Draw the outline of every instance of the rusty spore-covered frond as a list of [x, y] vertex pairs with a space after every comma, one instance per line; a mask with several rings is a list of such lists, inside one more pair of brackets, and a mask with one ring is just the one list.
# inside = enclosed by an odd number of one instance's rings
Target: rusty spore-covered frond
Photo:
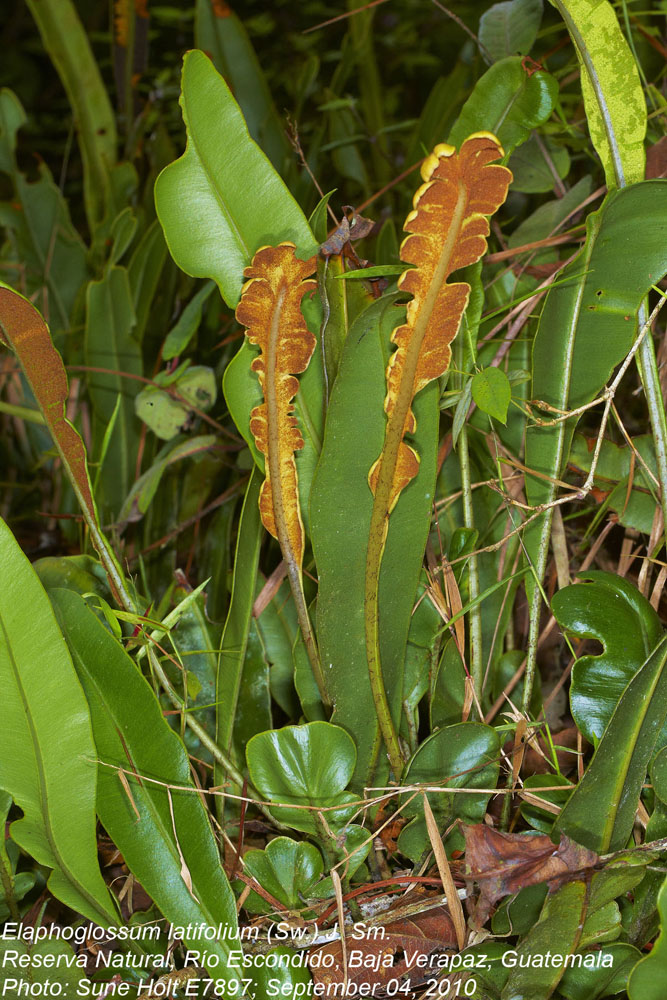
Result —
[[[393, 508], [402, 490], [418, 474], [418, 454], [402, 439], [416, 429], [411, 404], [416, 393], [447, 370], [451, 356], [450, 344], [456, 335], [471, 290], [466, 282], [446, 283], [454, 271], [477, 262], [485, 252], [489, 226], [488, 219], [504, 201], [512, 175], [506, 167], [492, 163], [504, 154], [496, 138], [489, 133], [475, 133], [464, 142], [459, 152], [445, 144], [438, 145], [422, 166], [423, 185], [418, 189], [404, 227], [409, 234], [401, 244], [400, 260], [415, 266], [403, 273], [398, 283], [399, 287], [413, 296], [407, 307], [406, 322], [393, 331], [392, 340], [397, 347], [388, 364], [385, 409], [388, 417], [387, 436], [382, 456], [374, 465], [369, 478], [371, 488], [376, 494], [381, 464], [395, 465], [390, 492], [389, 512]], [[390, 434], [397, 438], [392, 445]]]
[[418, 392], [448, 369], [451, 356], [450, 344], [455, 337], [471, 291], [467, 282], [447, 282], [452, 273], [479, 260], [486, 249], [489, 230], [488, 216], [494, 213], [505, 199], [512, 174], [506, 167], [493, 163], [504, 155], [498, 140], [490, 133], [476, 133], [466, 139], [458, 153], [450, 145], [438, 145], [422, 166], [423, 185], [417, 191], [404, 228], [409, 234], [401, 244], [400, 259], [414, 266], [402, 274], [398, 286], [413, 296], [407, 307], [406, 322], [393, 330], [392, 341], [397, 346], [388, 363], [385, 405], [387, 420], [383, 450], [369, 472], [369, 485], [374, 495], [366, 562], [364, 608], [366, 651], [370, 683], [379, 725], [396, 780], [401, 776], [403, 757], [385, 689], [379, 650], [379, 579], [390, 514], [404, 488], [416, 477], [419, 467], [419, 455], [403, 438], [416, 430], [412, 401]]
[[285, 242], [275, 247], [262, 247], [244, 272], [247, 279], [236, 313], [237, 320], [245, 326], [249, 342], [260, 347], [261, 352], [251, 365], [258, 376], [265, 402], [252, 410], [250, 428], [259, 449], [266, 457], [266, 477], [260, 496], [261, 517], [266, 528], [290, 553], [299, 569], [303, 559], [304, 537], [298, 497], [298, 482], [294, 452], [303, 447], [304, 442], [294, 414], [292, 401], [299, 387], [295, 375], [306, 370], [315, 348], [316, 339], [308, 329], [301, 310], [301, 303], [305, 294], [316, 288], [316, 281], [309, 278], [315, 270], [315, 257], [305, 263], [294, 256], [295, 244]]
[[296, 376], [307, 368], [316, 346], [315, 336], [308, 330], [301, 308], [303, 297], [318, 286], [312, 277], [316, 266], [316, 257], [305, 262], [296, 258], [294, 243], [284, 242], [277, 246], [260, 248], [243, 274], [247, 279], [236, 313], [237, 320], [244, 326], [249, 340], [261, 349], [251, 366], [258, 375], [264, 402], [251, 411], [250, 428], [258, 448], [266, 457], [265, 469], [266, 477], [261, 489], [259, 505], [263, 525], [279, 542], [294, 600], [297, 616], [315, 680], [325, 707], [330, 705], [325, 685], [316, 642], [306, 605], [301, 572], [304, 547], [304, 530], [300, 511], [295, 451], [303, 448], [304, 442], [293, 412], [293, 399], [300, 387]]

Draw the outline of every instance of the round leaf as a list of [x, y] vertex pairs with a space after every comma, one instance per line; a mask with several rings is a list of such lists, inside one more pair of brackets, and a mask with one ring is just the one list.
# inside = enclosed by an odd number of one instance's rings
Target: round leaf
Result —
[[[309, 833], [317, 833], [316, 817], [313, 810], [305, 807], [311, 806], [322, 808], [343, 804], [356, 798], [344, 791], [352, 776], [356, 761], [356, 749], [352, 739], [343, 729], [330, 723], [317, 721], [300, 726], [290, 726], [257, 734], [247, 743], [246, 754], [251, 780], [263, 797], [275, 803], [294, 804], [300, 808], [277, 808], [272, 811], [278, 820], [296, 829]], [[341, 809], [325, 813], [329, 826], [343, 824], [353, 810]]]

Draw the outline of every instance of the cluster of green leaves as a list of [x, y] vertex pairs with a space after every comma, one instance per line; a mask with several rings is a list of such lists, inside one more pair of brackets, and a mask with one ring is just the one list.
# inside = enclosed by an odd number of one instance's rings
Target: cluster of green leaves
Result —
[[[667, 428], [649, 317], [666, 270], [667, 180], [645, 178], [645, 142], [658, 149], [665, 101], [651, 80], [661, 72], [652, 11], [619, 19], [608, 2], [517, 0], [465, 7], [469, 39], [439, 11], [395, 17], [390, 6], [361, 11], [306, 36], [299, 32], [331, 14], [322, 2], [249, 9], [242, 20], [215, 0], [155, 9], [151, 24], [177, 47], [157, 59], [152, 88], [140, 81], [149, 26], [142, 4], [118, 3], [112, 44], [119, 112], [115, 114], [90, 42], [72, 0], [27, 1], [73, 112], [79, 146], [72, 179], [57, 185], [47, 158], [35, 169], [25, 161], [27, 115], [13, 90], [0, 91], [1, 268], [0, 337], [5, 344], [0, 402], [3, 516], [0, 526], [0, 726], [9, 736], [0, 752], [0, 815], [12, 821], [0, 854], [0, 918], [24, 916], [44, 891], [84, 919], [109, 927], [125, 920], [118, 891], [105, 883], [96, 856], [96, 816], [152, 905], [129, 919], [196, 927], [237, 926], [237, 904], [268, 922], [288, 910], [310, 918], [330, 908], [340, 885], [356, 914], [355, 890], [388, 874], [373, 835], [385, 814], [367, 787], [396, 789], [390, 803], [403, 821], [389, 866], [421, 873], [433, 850], [432, 814], [450, 857], [464, 848], [463, 825], [482, 822], [569, 837], [600, 855], [628, 851], [585, 881], [523, 889], [492, 917], [491, 972], [478, 983], [479, 997], [581, 1000], [626, 992], [631, 1000], [653, 1000], [665, 962], [665, 930], [648, 958], [640, 952], [666, 924], [660, 837], [667, 836], [667, 645], [659, 613], [667, 490]], [[447, 373], [414, 400], [419, 471], [391, 514], [378, 582], [379, 649], [388, 707], [404, 764], [390, 768], [367, 659], [367, 558], [373, 503], [367, 474], [384, 446], [387, 361], [400, 310], [398, 233], [417, 183], [416, 167], [438, 142], [460, 145], [477, 131], [496, 134], [514, 178], [486, 260], [465, 269], [471, 293]], [[305, 446], [295, 453], [306, 545], [304, 587], [332, 712], [315, 682], [300, 609], [257, 508], [266, 462], [250, 430], [251, 411], [262, 402], [252, 347], [234, 319], [248, 265], [259, 248], [290, 240], [301, 257], [318, 256], [317, 291], [302, 308], [318, 344], [293, 402]], [[538, 674], [545, 601], [562, 631], [560, 677], [576, 640], [566, 708], [551, 712]], [[353, 199], [378, 221], [363, 242], [330, 255], [327, 211]], [[539, 956], [556, 941], [562, 955], [609, 951], [614, 969], [505, 968], [505, 951]], [[609, 572], [614, 549], [594, 536], [607, 513], [606, 538], [641, 539], [644, 566], [636, 577]], [[208, 941], [208, 970], [238, 993], [241, 973], [228, 962], [229, 940]], [[432, 25], [447, 25], [451, 65], [444, 74]], [[176, 64], [192, 42], [183, 64], [180, 99], [185, 135], [175, 117]], [[579, 756], [560, 744], [570, 719], [580, 737]], [[544, 765], [521, 764], [526, 731]], [[53, 492], [59, 531], [38, 520]], [[240, 859], [249, 816], [260, 834]], [[274, 42], [281, 25], [298, 71]], [[604, 571], [580, 566], [592, 545]], [[297, 968], [283, 972], [288, 987], [309, 978]], [[336, 190], [319, 199], [311, 177]], [[629, 392], [636, 359], [642, 394]], [[411, 88], [402, 108], [401, 72]]]

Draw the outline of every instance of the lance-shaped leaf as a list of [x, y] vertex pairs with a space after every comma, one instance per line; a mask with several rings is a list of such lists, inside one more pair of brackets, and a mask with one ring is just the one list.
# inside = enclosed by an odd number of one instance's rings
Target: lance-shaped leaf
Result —
[[294, 598], [299, 622], [315, 679], [324, 703], [329, 705], [314, 635], [308, 613], [301, 577], [304, 543], [304, 532], [299, 501], [297, 468], [294, 453], [305, 445], [294, 412], [293, 399], [300, 387], [296, 375], [306, 370], [315, 349], [316, 339], [308, 328], [301, 310], [302, 300], [306, 294], [316, 288], [317, 282], [310, 278], [315, 269], [315, 257], [305, 262], [296, 258], [294, 243], [284, 242], [275, 247], [261, 247], [245, 271], [246, 282], [236, 313], [237, 320], [245, 326], [249, 342], [260, 347], [260, 353], [252, 362], [251, 367], [258, 375], [264, 401], [250, 412], [250, 429], [258, 448], [265, 456], [266, 478], [261, 489], [259, 503], [262, 521], [268, 532], [278, 539], [287, 568], [287, 574]]
[[414, 210], [408, 215], [404, 228], [409, 234], [401, 245], [400, 258], [414, 267], [404, 272], [398, 283], [401, 290], [414, 296], [407, 307], [406, 322], [393, 331], [392, 338], [397, 347], [388, 364], [385, 408], [388, 418], [386, 438], [382, 456], [373, 467], [369, 481], [374, 494], [389, 489], [389, 511], [393, 508], [401, 491], [416, 475], [419, 459], [415, 451], [404, 442], [404, 436], [415, 431], [415, 419], [410, 405], [416, 393], [447, 370], [451, 356], [450, 345], [456, 334], [471, 291], [468, 282], [447, 282], [454, 271], [477, 262], [485, 252], [489, 226], [488, 219], [504, 202], [512, 175], [508, 168], [492, 163], [504, 155], [503, 149], [491, 133], [477, 133], [466, 139], [458, 155], [453, 147], [441, 143], [422, 165], [423, 184], [414, 197]]
[[379, 580], [389, 516], [404, 488], [417, 476], [420, 461], [416, 450], [404, 441], [405, 434], [413, 434], [417, 426], [411, 405], [416, 394], [448, 369], [451, 356], [450, 345], [456, 334], [471, 291], [468, 282], [447, 282], [453, 272], [478, 261], [485, 251], [489, 227], [488, 218], [504, 201], [512, 176], [510, 170], [493, 162], [503, 156], [503, 149], [492, 134], [480, 131], [467, 138], [458, 154], [452, 146], [439, 144], [421, 167], [424, 183], [418, 190], [404, 227], [408, 234], [401, 247], [401, 260], [414, 266], [399, 278], [399, 288], [413, 296], [407, 307], [406, 322], [395, 329], [391, 338], [397, 349], [388, 361], [385, 406], [387, 421], [383, 451], [370, 470], [369, 484], [374, 496], [366, 563], [364, 609], [366, 650], [370, 682], [378, 721], [395, 776], [399, 778], [403, 761], [387, 698], [380, 659]]
[[65, 406], [68, 394], [67, 378], [62, 359], [52, 341], [48, 326], [36, 308], [25, 298], [6, 286], [0, 285], [0, 343], [5, 343], [15, 354], [27, 381], [42, 412], [89, 529], [92, 540], [105, 568], [115, 599], [129, 609], [132, 603], [126, 591], [122, 572], [99, 526], [97, 512], [88, 477], [85, 446], [79, 434], [65, 416]]
[[587, 120], [592, 141], [602, 161], [608, 187], [622, 186], [643, 180], [645, 167], [644, 139], [646, 131], [646, 105], [637, 65], [619, 24], [613, 6], [606, 0], [551, 0], [563, 18], [574, 44], [581, 71], [581, 85]]
[[249, 341], [261, 349], [251, 366], [258, 375], [265, 402], [253, 409], [250, 424], [257, 446], [266, 457], [266, 478], [260, 494], [260, 511], [265, 527], [289, 553], [300, 568], [302, 562], [304, 541], [297, 486], [297, 474], [294, 452], [303, 447], [304, 441], [293, 413], [293, 399], [299, 387], [295, 376], [306, 369], [315, 348], [315, 336], [308, 330], [301, 311], [301, 302], [305, 294], [316, 287], [316, 281], [310, 278], [314, 271], [315, 259], [304, 262], [295, 257], [293, 243], [283, 243], [276, 247], [264, 247], [258, 250], [243, 275], [250, 280], [245, 284], [236, 314], [237, 320], [245, 326]]

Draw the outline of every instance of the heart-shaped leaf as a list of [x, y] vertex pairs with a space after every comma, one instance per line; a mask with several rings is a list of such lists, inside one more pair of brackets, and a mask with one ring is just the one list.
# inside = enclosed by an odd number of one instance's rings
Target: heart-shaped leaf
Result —
[[[304, 842], [298, 842], [286, 837], [277, 837], [268, 844], [265, 850], [250, 849], [244, 856], [245, 869], [267, 892], [290, 909], [294, 909], [302, 906], [302, 898], [320, 877], [323, 871], [323, 862], [321, 854], [314, 845]], [[253, 890], [248, 897], [244, 905], [247, 911], [253, 913], [269, 913], [272, 909], [271, 905]]]
[[329, 809], [356, 799], [354, 795], [345, 792], [354, 770], [356, 759], [356, 749], [350, 736], [341, 728], [326, 722], [317, 721], [300, 726], [291, 726], [257, 734], [247, 743], [246, 754], [251, 780], [263, 797], [274, 803], [293, 805], [297, 808], [273, 808], [272, 812], [281, 822], [301, 831], [313, 834], [318, 832], [316, 809], [327, 808], [326, 819], [329, 826], [341, 826], [355, 809]]

